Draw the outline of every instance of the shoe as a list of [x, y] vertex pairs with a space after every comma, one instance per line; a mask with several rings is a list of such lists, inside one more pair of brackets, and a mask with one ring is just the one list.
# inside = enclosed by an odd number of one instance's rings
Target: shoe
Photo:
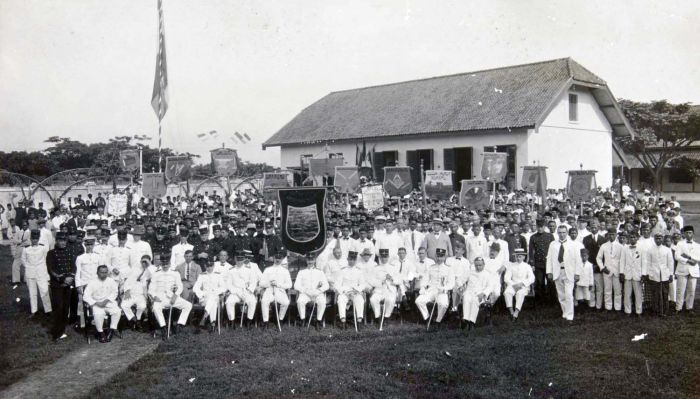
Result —
[[209, 333], [213, 333], [215, 329], [215, 323], [213, 322], [209, 324], [208, 329]]
[[199, 325], [200, 327], [204, 327], [206, 324], [206, 319], [207, 318], [203, 317], [202, 318], [200, 321]]
[[37, 314], [35, 313], [31, 313], [28, 318], [29, 319], [35, 319]]
[[109, 330], [106, 334], [106, 342], [111, 342], [112, 339], [114, 335], [114, 331], [113, 329], [109, 329]]
[[315, 330], [318, 331], [322, 330], [323, 328], [323, 322], [321, 321], [316, 320], [314, 323]]
[[340, 324], [340, 329], [342, 330], [346, 330], [347, 328], [347, 324], [345, 320], [341, 319]]
[[98, 332], [98, 341], [101, 343], [106, 343], [107, 341], [107, 336], [104, 332], [100, 332], [99, 334]]
[[160, 332], [161, 330], [161, 336], [162, 340], [166, 340], [168, 338], [167, 333], [167, 327], [161, 327]]
[[267, 322], [263, 322], [262, 324], [262, 328], [263, 330], [267, 330], [268, 328], [269, 323]]
[[198, 335], [201, 334], [201, 327], [195, 326], [194, 327], [194, 334]]

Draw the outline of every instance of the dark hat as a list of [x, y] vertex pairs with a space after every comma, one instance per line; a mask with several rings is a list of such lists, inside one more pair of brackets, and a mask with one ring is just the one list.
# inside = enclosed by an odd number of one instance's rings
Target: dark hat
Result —
[[446, 250], [441, 248], [437, 248], [436, 251], [436, 256], [440, 257], [444, 257], [446, 254]]
[[156, 234], [161, 235], [166, 235], [168, 231], [168, 229], [164, 227], [160, 227], [156, 230]]
[[109, 228], [103, 228], [99, 231], [101, 231], [101, 234], [106, 235], [110, 235], [111, 232]]
[[86, 236], [84, 240], [84, 244], [87, 245], [94, 245], [95, 241], [95, 237], [93, 236]]
[[117, 238], [120, 240], [128, 239], [127, 238], [127, 232], [125, 231], [119, 231], [117, 234]]
[[67, 238], [67, 234], [59, 231], [59, 232], [56, 233], [55, 239], [58, 240], [66, 240]]
[[514, 250], [514, 255], [519, 256], [525, 256], [527, 259], [527, 255], [526, 251], [522, 248], [518, 248]]
[[274, 256], [276, 260], [277, 259], [283, 259], [286, 255], [285, 251], [277, 251]]
[[381, 248], [383, 249], [379, 249], [379, 253], [380, 257], [388, 257], [389, 255], [389, 249], [387, 249]]
[[30, 239], [38, 239], [40, 238], [40, 234], [39, 230], [31, 230], [30, 235]]
[[213, 231], [221, 231], [221, 226], [219, 225], [215, 225], [212, 227]]
[[245, 252], [243, 250], [239, 250], [235, 252], [235, 258], [240, 259], [244, 259], [245, 257]]
[[141, 225], [137, 225], [133, 228], [132, 233], [132, 235], [144, 235], [145, 233], [145, 228]]
[[170, 254], [168, 253], [161, 253], [159, 257], [160, 261], [163, 262], [168, 262], [170, 259]]
[[347, 257], [347, 259], [351, 260], [353, 259], [357, 259], [358, 253], [355, 251], [349, 251]]
[[123, 219], [117, 219], [115, 223], [116, 223], [117, 226], [124, 226], [125, 224], [125, 220]]
[[683, 227], [681, 231], [684, 233], [690, 231], [690, 232], [694, 232], [694, 229], [692, 225], [687, 225]]

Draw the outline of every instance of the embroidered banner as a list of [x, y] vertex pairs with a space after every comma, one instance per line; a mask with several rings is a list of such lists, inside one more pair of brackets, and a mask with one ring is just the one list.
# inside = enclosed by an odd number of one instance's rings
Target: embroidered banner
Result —
[[321, 249], [325, 244], [326, 235], [324, 213], [326, 188], [284, 188], [279, 190], [279, 195], [281, 214], [281, 237], [283, 246], [289, 250], [299, 254], [306, 254]]

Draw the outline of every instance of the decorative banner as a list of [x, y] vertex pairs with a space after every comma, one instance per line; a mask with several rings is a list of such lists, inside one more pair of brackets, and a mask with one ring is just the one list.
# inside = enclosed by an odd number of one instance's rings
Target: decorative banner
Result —
[[230, 176], [236, 174], [238, 167], [238, 159], [236, 150], [227, 148], [218, 148], [211, 151], [211, 160], [212, 170], [216, 175], [223, 176]]
[[120, 151], [120, 162], [123, 168], [127, 171], [134, 172], [132, 171], [139, 170], [140, 165], [139, 151], [134, 149]]
[[592, 170], [572, 170], [567, 172], [569, 175], [567, 185], [567, 194], [570, 199], [576, 201], [591, 201], [595, 196], [596, 190], [595, 173], [598, 171]]
[[546, 197], [547, 180], [546, 175], [546, 167], [536, 166], [524, 166], [521, 181], [521, 186], [526, 192], [535, 193], [544, 198]]
[[277, 172], [273, 173], [263, 173], [263, 193], [265, 200], [270, 201], [274, 201], [278, 199], [278, 188], [289, 188], [290, 186], [288, 177], [290, 173]]
[[479, 209], [485, 209], [489, 207], [490, 201], [490, 197], [488, 191], [489, 182], [484, 180], [462, 180], [461, 183], [460, 202], [460, 206], [474, 210]]
[[447, 200], [452, 196], [454, 192], [452, 182], [452, 171], [434, 170], [425, 170], [425, 191], [427, 196], [432, 199]]
[[168, 182], [172, 183], [174, 182], [187, 180], [190, 178], [191, 166], [191, 160], [186, 156], [171, 156], [166, 158], [166, 163], [165, 176]]
[[324, 215], [326, 188], [287, 188], [278, 190], [281, 210], [281, 238], [283, 246], [293, 252], [300, 254], [306, 254], [320, 249], [325, 245], [326, 231]]
[[486, 152], [483, 155], [483, 161], [481, 173], [482, 178], [497, 183], [501, 182], [506, 176], [508, 171], [507, 162], [507, 153], [500, 153], [496, 152], [492, 153]]
[[363, 186], [362, 189], [362, 199], [363, 205], [366, 210], [371, 211], [382, 208], [384, 205], [384, 194], [382, 188], [383, 187], [379, 185]]
[[165, 177], [163, 173], [143, 173], [142, 192], [142, 196], [146, 198], [153, 199], [159, 199], [165, 196], [167, 192], [167, 185], [165, 181]]
[[384, 180], [383, 185], [384, 189], [390, 197], [401, 197], [410, 194], [413, 190], [411, 174], [411, 167], [384, 167]]
[[[309, 161], [309, 174], [313, 179], [315, 186], [332, 185], [327, 180], [328, 177], [334, 177], [336, 166], [343, 166], [344, 162], [344, 158], [323, 158], [317, 159], [311, 158]], [[324, 178], [326, 178], [326, 182], [324, 184]]]
[[109, 194], [107, 204], [108, 205], [107, 210], [108, 214], [118, 217], [122, 216], [126, 213], [127, 209], [128, 197], [126, 194]]
[[334, 184], [337, 191], [343, 193], [355, 193], [359, 187], [360, 183], [359, 171], [357, 166], [335, 166], [335, 173]]

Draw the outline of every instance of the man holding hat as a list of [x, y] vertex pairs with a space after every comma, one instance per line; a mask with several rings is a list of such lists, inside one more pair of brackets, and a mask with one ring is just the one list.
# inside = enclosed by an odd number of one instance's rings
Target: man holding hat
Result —
[[278, 252], [275, 256], [274, 264], [263, 271], [259, 284], [264, 290], [261, 299], [261, 308], [264, 327], [266, 327], [269, 319], [270, 304], [275, 302], [275, 306], [279, 306], [278, 314], [279, 320], [283, 320], [290, 302], [286, 292], [287, 289], [292, 288], [292, 282], [289, 270], [281, 266], [281, 262], [284, 257], [284, 253]]
[[32, 318], [38, 310], [37, 291], [41, 298], [44, 312], [48, 314], [52, 311], [48, 283], [50, 278], [47, 269], [46, 258], [49, 248], [39, 243], [40, 233], [38, 230], [31, 230], [30, 235], [30, 239], [31, 245], [27, 247], [22, 251], [21, 260], [25, 270], [25, 278], [29, 292], [31, 313]]
[[422, 316], [424, 321], [427, 321], [430, 315], [427, 309], [427, 303], [432, 302], [437, 302], [438, 312], [436, 320], [439, 327], [449, 304], [449, 300], [447, 292], [453, 288], [455, 284], [455, 277], [451, 268], [444, 263], [447, 255], [447, 250], [440, 248], [435, 248], [436, 263], [428, 267], [426, 273], [421, 279], [420, 295], [416, 298], [415, 302]]
[[326, 303], [326, 292], [329, 288], [329, 284], [325, 274], [317, 266], [315, 256], [310, 252], [306, 257], [307, 268], [300, 271], [297, 275], [294, 285], [294, 289], [298, 291], [297, 306], [299, 315], [302, 321], [305, 321], [307, 303], [312, 301], [315, 302], [317, 322], [315, 326], [318, 330], [325, 311]]
[[687, 225], [683, 227], [682, 232], [685, 239], [676, 245], [675, 256], [678, 263], [675, 272], [676, 280], [676, 311], [680, 312], [683, 308], [684, 303], [687, 310], [691, 311], [693, 307], [698, 276], [700, 277], [699, 267], [700, 261], [700, 244], [694, 241], [694, 229], [692, 225]]
[[[524, 299], [528, 293], [531, 285], [535, 282], [535, 277], [531, 266], [525, 262], [527, 257], [525, 250], [522, 248], [516, 248], [514, 251], [516, 262], [512, 264], [505, 270], [504, 281], [506, 288], [503, 294], [505, 300], [506, 306], [510, 312], [513, 320], [516, 320], [522, 307]], [[513, 297], [515, 297], [515, 306], [513, 306]]]

